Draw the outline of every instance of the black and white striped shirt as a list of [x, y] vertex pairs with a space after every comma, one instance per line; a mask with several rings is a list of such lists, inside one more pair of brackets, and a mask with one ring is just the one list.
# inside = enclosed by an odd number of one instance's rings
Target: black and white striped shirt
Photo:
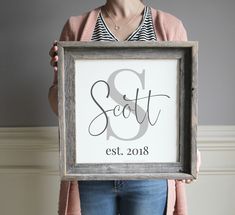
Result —
[[[157, 39], [153, 25], [152, 15], [151, 13], [151, 9], [149, 6], [145, 6], [142, 20], [140, 24], [137, 28], [126, 40], [127, 41], [156, 41]], [[115, 36], [109, 29], [105, 22], [103, 17], [101, 13], [99, 13], [95, 27], [92, 37], [91, 41], [118, 41], [118, 40]]]

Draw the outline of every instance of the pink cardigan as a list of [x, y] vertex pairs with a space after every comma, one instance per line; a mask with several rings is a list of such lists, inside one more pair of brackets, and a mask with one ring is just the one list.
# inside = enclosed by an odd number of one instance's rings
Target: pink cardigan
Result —
[[[60, 38], [61, 41], [90, 41], [92, 36], [93, 31], [95, 26], [98, 14], [101, 6], [94, 9], [79, 16], [70, 17], [64, 26]], [[162, 11], [151, 8], [152, 15], [155, 29], [158, 40], [163, 41], [187, 41], [187, 34], [183, 25], [181, 21], [175, 17], [169, 14]], [[81, 215], [80, 206], [80, 202], [78, 185], [78, 181], [61, 181], [60, 189], [59, 208], [58, 215]], [[167, 211], [167, 215], [187, 215], [187, 208], [185, 190], [183, 182], [172, 180], [168, 180], [168, 188]]]

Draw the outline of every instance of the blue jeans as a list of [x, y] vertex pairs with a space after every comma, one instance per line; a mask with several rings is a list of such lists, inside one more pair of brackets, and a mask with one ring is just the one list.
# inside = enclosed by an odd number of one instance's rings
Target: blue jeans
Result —
[[159, 180], [126, 180], [104, 181], [79, 181], [79, 186], [81, 205], [81, 209], [82, 215], [118, 215], [116, 214], [125, 215], [166, 215], [167, 191], [167, 180], [163, 179]]

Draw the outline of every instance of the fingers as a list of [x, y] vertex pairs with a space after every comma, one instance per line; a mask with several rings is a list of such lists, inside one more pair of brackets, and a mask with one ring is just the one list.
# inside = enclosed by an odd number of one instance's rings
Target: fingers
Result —
[[54, 55], [57, 54], [58, 48], [58, 47], [56, 43], [54, 43], [49, 52], [49, 55], [52, 57], [56, 56]]
[[53, 68], [55, 73], [58, 69], [57, 66], [58, 59], [59, 60], [57, 51], [58, 51], [57, 41], [55, 40], [52, 45], [51, 49], [50, 49], [49, 54], [51, 57], [50, 64]]
[[181, 180], [178, 180], [184, 183], [189, 184], [196, 181], [196, 179], [185, 179]]
[[183, 183], [189, 184], [193, 182], [195, 180], [188, 179], [184, 180], [185, 182]]
[[58, 58], [57, 54], [56, 56], [52, 57], [50, 63], [52, 67], [56, 67], [55, 66], [57, 67]]

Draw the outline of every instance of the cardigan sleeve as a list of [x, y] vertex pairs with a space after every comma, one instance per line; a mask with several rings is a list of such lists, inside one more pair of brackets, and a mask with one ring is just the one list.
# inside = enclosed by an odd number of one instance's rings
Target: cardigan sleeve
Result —
[[180, 20], [176, 18], [174, 19], [169, 19], [172, 23], [172, 25], [169, 25], [169, 23], [167, 23], [166, 30], [167, 40], [172, 41], [186, 41], [188, 40], [187, 35], [186, 29], [185, 28], [181, 20]]
[[185, 28], [182, 22], [182, 21], [179, 20], [178, 25], [178, 26], [175, 31], [174, 40], [179, 41], [186, 41], [188, 40], [187, 35], [186, 29]]
[[177, 179], [175, 183], [176, 195], [176, 200], [175, 207], [173, 215], [188, 215], [187, 202], [187, 200], [185, 188], [185, 183], [181, 181], [177, 181]]
[[69, 17], [69, 18], [66, 22], [62, 30], [60, 37], [60, 41], [79, 41], [83, 32], [87, 19], [89, 15], [89, 12], [86, 12], [82, 14], [77, 16], [73, 16]]
[[[68, 19], [67, 19], [66, 23], [65, 23], [61, 32], [59, 40], [62, 41], [73, 41], [77, 40], [78, 30], [78, 24], [80, 24], [81, 16], [74, 17], [72, 16]], [[56, 84], [57, 86], [58, 80], [58, 76], [57, 72], [58, 71], [54, 72], [53, 82], [52, 89]]]
[[58, 40], [63, 41], [73, 41], [75, 40], [75, 36], [76, 34], [74, 30], [75, 29], [73, 25], [74, 21], [73, 22], [73, 17], [70, 17], [66, 22], [63, 27], [62, 31], [60, 35], [60, 39]]
[[154, 10], [153, 9], [155, 24], [156, 22], [156, 27], [158, 31], [159, 37], [160, 35], [160, 40], [167, 41], [187, 41], [187, 33], [183, 24], [182, 21], [173, 15], [169, 13], [163, 12], [165, 11], [157, 10], [157, 12]]

